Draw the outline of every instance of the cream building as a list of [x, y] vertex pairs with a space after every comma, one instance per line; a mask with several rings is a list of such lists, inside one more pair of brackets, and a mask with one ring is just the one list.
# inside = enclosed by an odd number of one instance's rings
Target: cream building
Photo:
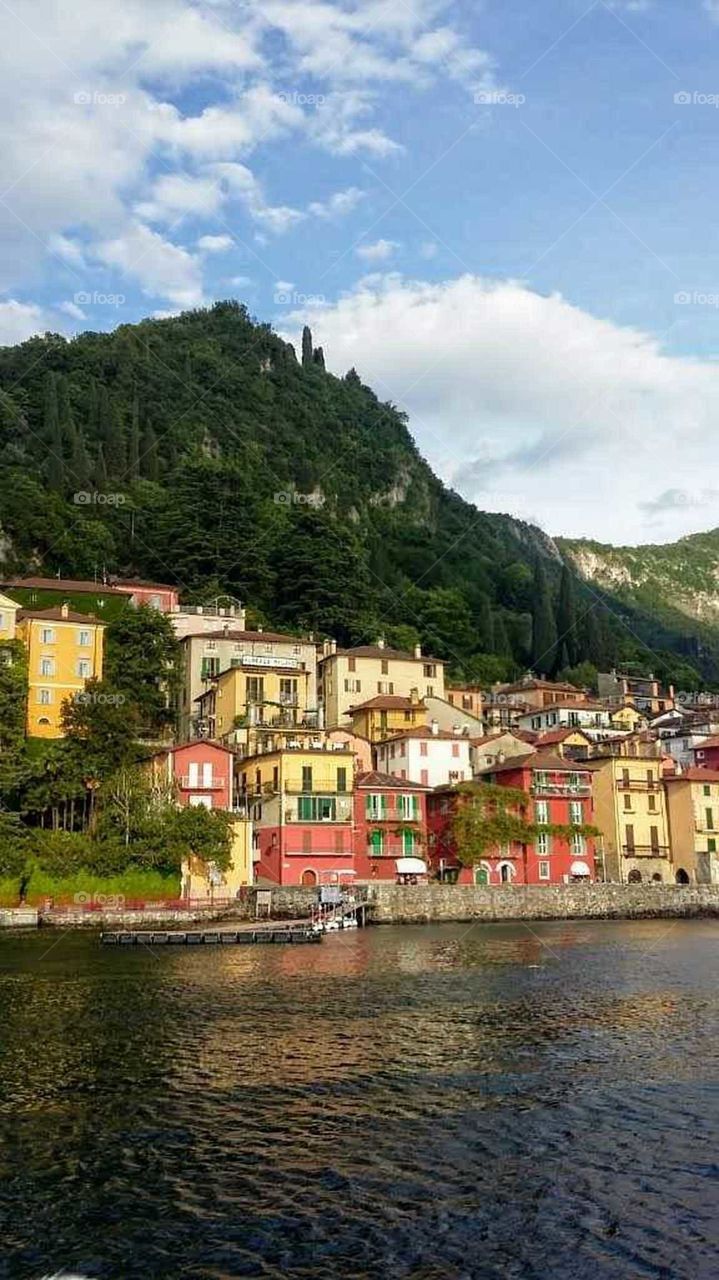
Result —
[[16, 631], [17, 615], [20, 605], [4, 594], [0, 593], [0, 640], [12, 640], [16, 638]]
[[422, 700], [434, 697], [444, 698], [444, 661], [422, 655], [419, 645], [412, 653], [390, 648], [380, 639], [377, 644], [338, 650], [334, 641], [327, 642], [319, 667], [319, 689], [325, 724], [329, 728], [351, 726], [350, 708], [379, 695], [398, 695], [409, 699], [413, 695]]
[[665, 783], [675, 878], [678, 883], [692, 883], [713, 884], [719, 881], [719, 771], [692, 767], [665, 779]]
[[594, 821], [602, 833], [606, 880], [632, 883], [654, 881], [670, 882], [674, 880], [665, 792], [661, 771], [661, 758], [648, 747], [634, 746], [635, 755], [615, 754], [583, 761], [582, 767], [593, 771]]

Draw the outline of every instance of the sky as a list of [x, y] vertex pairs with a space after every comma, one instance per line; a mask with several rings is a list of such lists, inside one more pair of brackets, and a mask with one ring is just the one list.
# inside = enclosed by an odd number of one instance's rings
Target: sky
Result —
[[719, 0], [172, 0], [4, 0], [0, 6], [0, 343], [13, 343], [45, 330], [73, 335], [235, 297], [293, 342], [308, 322], [332, 372], [342, 375], [352, 365], [380, 397], [400, 407], [421, 450], [444, 481], [481, 508], [536, 522], [550, 533], [618, 544], [664, 542], [719, 525], [719, 267], [718, 262]]

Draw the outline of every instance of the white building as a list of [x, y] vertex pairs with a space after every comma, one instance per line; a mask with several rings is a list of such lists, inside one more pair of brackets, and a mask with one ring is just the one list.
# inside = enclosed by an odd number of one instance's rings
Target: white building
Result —
[[545, 733], [555, 729], [579, 728], [591, 737], [621, 737], [621, 732], [612, 727], [610, 711], [600, 703], [567, 703], [554, 703], [549, 706], [528, 711], [517, 718], [517, 727], [523, 730]]
[[434, 720], [429, 726], [417, 727], [378, 744], [376, 750], [378, 770], [391, 776], [432, 787], [471, 780], [472, 772], [470, 756], [471, 744], [468, 737], [460, 733], [441, 730]]

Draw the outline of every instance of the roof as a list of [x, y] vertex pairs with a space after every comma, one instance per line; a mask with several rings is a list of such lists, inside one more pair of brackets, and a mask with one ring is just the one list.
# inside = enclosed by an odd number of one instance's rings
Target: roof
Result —
[[549, 731], [537, 736], [536, 741], [536, 745], [538, 749], [558, 744], [564, 741], [569, 737], [578, 734], [584, 738], [585, 742], [589, 743], [590, 739], [584, 734], [580, 726], [575, 726]]
[[7, 609], [19, 609], [20, 605], [9, 597], [1, 593], [0, 594], [0, 607]]
[[582, 695], [582, 690], [568, 682], [556, 682], [537, 677], [526, 677], [521, 680], [495, 687], [495, 692], [518, 692], [524, 689], [542, 689], [572, 691]]
[[693, 750], [703, 750], [708, 747], [713, 748], [719, 747], [719, 736], [714, 736], [706, 739], [697, 745]]
[[444, 660], [427, 655], [422, 655], [418, 657], [413, 653], [379, 645], [367, 645], [344, 649], [338, 649], [336, 654], [329, 654], [325, 657], [339, 656], [376, 658], [424, 663], [434, 663], [444, 665]]
[[601, 702], [588, 700], [574, 701], [569, 700], [553, 702], [540, 708], [531, 708], [531, 713], [535, 715], [546, 714], [558, 709], [565, 709], [575, 711], [603, 711], [608, 713], [608, 708]]
[[231, 749], [213, 739], [207, 738], [198, 738], [174, 744], [169, 744], [153, 752], [144, 759], [153, 759], [171, 754], [189, 747], [209, 746], [222, 751], [231, 756], [235, 754]]
[[482, 771], [482, 774], [492, 774], [528, 768], [533, 770], [571, 772], [575, 773], [584, 771], [587, 762], [570, 760], [557, 756], [549, 752], [539, 751], [534, 751], [523, 755], [511, 757], [502, 763], [492, 765]]
[[719, 770], [707, 768], [703, 769], [697, 766], [686, 768], [681, 772], [666, 777], [666, 782], [675, 781], [681, 781], [700, 782], [704, 784], [714, 782], [719, 783]]
[[71, 610], [63, 611], [62, 605], [42, 610], [28, 610], [22, 609], [18, 614], [18, 622], [26, 619], [78, 623], [86, 625], [105, 627], [106, 623], [98, 618], [93, 614], [86, 614]]
[[375, 709], [424, 710], [424, 702], [399, 695], [378, 695], [366, 701], [350, 708], [351, 713], [362, 710]]
[[127, 581], [118, 579], [107, 583], [85, 580], [78, 580], [53, 577], [31, 576], [22, 578], [14, 578], [3, 581], [0, 585], [11, 588], [65, 591], [75, 594], [84, 592], [94, 594], [126, 594], [126, 589], [138, 586], [176, 592], [180, 589], [176, 586], [132, 580]]
[[362, 788], [391, 788], [404, 791], [413, 790], [427, 792], [433, 790], [430, 786], [406, 779], [401, 779], [385, 773], [374, 770], [358, 774], [355, 779], [355, 789]]
[[472, 745], [476, 747], [498, 742], [505, 738], [509, 737], [515, 740], [526, 744], [535, 742], [538, 735], [530, 731], [507, 728], [492, 734], [486, 734], [480, 737], [474, 737], [470, 738]]
[[[382, 740], [384, 742], [396, 742], [402, 740], [414, 739], [463, 741], [470, 742], [469, 734], [439, 729], [435, 732], [427, 725], [417, 725], [393, 734]], [[380, 741], [377, 745], [383, 745]]]
[[228, 630], [221, 629], [210, 632], [197, 632], [183, 637], [183, 641], [225, 640], [239, 642], [287, 643], [314, 647], [313, 642], [296, 636], [268, 631]]

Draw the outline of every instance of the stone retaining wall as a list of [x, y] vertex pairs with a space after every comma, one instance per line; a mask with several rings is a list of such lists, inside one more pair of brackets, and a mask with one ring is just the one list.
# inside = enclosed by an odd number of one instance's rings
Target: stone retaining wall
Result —
[[483, 886], [430, 884], [415, 886], [402, 886], [386, 883], [370, 886], [370, 918], [373, 923], [435, 923], [457, 921], [543, 920], [581, 918], [623, 918], [719, 916], [719, 886], [698, 886], [595, 884], [540, 887], [536, 886], [497, 888]]

